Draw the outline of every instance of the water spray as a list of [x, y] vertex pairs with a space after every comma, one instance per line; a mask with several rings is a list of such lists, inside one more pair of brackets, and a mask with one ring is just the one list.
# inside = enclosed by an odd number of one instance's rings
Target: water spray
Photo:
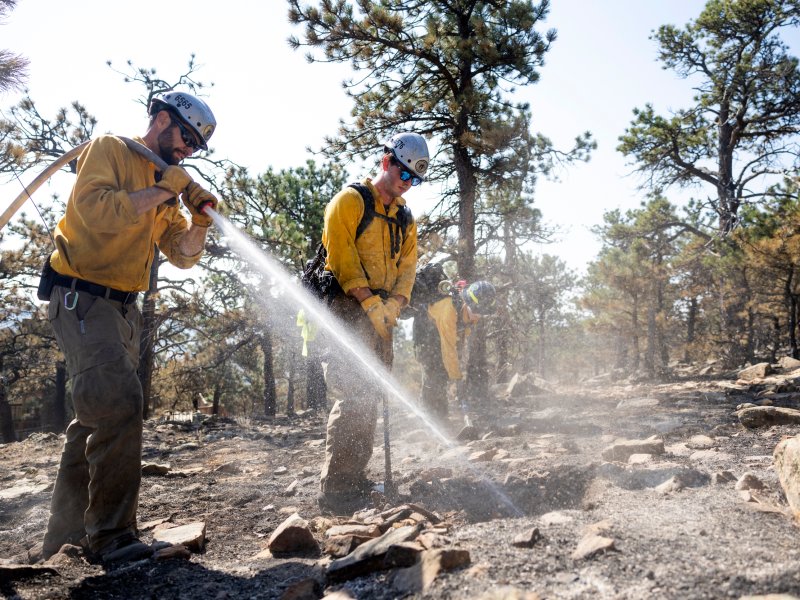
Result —
[[[328, 333], [331, 339], [337, 339], [339, 346], [355, 359], [366, 374], [384, 390], [384, 435], [388, 437], [388, 395], [392, 396], [419, 418], [441, 443], [450, 449], [458, 446], [417, 405], [402, 393], [402, 387], [388, 370], [371, 354], [363, 351], [363, 344], [342, 327], [334, 316], [330, 314], [322, 304], [304, 290], [283, 267], [280, 263], [259, 247], [234, 225], [209, 206], [202, 209], [205, 214], [211, 217], [217, 227], [240, 256], [258, 270], [280, 283], [285, 291], [315, 324]], [[525, 516], [499, 487], [489, 480], [473, 465], [467, 464], [468, 468], [481, 480], [485, 482], [500, 501], [517, 517]], [[391, 481], [391, 463], [387, 455], [385, 489], [388, 494]]]

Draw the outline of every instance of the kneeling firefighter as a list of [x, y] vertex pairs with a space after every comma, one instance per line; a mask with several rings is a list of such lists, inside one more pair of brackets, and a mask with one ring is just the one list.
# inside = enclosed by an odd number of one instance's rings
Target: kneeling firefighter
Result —
[[[470, 329], [483, 316], [495, 312], [496, 287], [486, 281], [477, 281], [467, 286], [463, 281], [451, 287], [446, 280], [439, 287], [441, 292], [451, 291], [447, 295], [433, 300], [426, 306], [419, 308], [414, 320], [413, 337], [416, 355], [423, 372], [420, 402], [427, 413], [441, 421], [446, 421], [448, 416], [448, 381], [463, 382], [461, 364], [465, 359]], [[467, 419], [464, 391], [459, 390], [458, 395]]]

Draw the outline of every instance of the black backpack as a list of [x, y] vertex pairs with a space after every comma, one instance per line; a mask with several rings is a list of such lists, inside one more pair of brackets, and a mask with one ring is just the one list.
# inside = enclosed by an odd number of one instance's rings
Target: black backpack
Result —
[[[364, 203], [364, 213], [357, 228], [355, 239], [359, 238], [376, 216], [389, 223], [391, 254], [391, 258], [398, 256], [408, 228], [413, 221], [413, 217], [409, 208], [405, 206], [398, 206], [397, 217], [390, 217], [375, 211], [373, 195], [367, 186], [361, 183], [352, 183], [347, 186], [358, 191]], [[327, 252], [324, 245], [319, 243], [315, 257], [307, 262], [301, 277], [301, 283], [312, 295], [321, 300], [326, 299], [329, 303], [342, 289], [331, 272], [326, 270]]]
[[439, 290], [439, 285], [442, 281], [447, 280], [442, 264], [438, 263], [430, 262], [417, 270], [414, 286], [412, 291], [411, 306], [418, 311], [422, 311], [426, 310], [428, 305], [450, 295]]

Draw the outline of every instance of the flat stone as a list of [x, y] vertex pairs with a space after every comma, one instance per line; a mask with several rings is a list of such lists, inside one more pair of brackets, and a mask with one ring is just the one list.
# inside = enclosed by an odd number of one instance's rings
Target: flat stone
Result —
[[589, 558], [601, 552], [613, 549], [615, 543], [613, 539], [593, 534], [591, 534], [584, 537], [579, 543], [572, 555], [573, 560], [580, 560]]
[[189, 559], [191, 556], [191, 551], [184, 546], [179, 544], [160, 549], [155, 552], [153, 556], [154, 560], [183, 559]]
[[655, 436], [642, 440], [625, 440], [616, 442], [602, 451], [601, 455], [604, 460], [611, 461], [624, 462], [633, 454], [643, 454], [660, 455], [665, 453], [663, 440]]
[[0, 490], [0, 499], [5, 500], [15, 499], [27, 495], [35, 494], [45, 491], [53, 485], [51, 482], [39, 482], [23, 481], [10, 488], [4, 490]]
[[713, 448], [716, 444], [715, 440], [708, 436], [702, 435], [694, 435], [686, 442], [686, 446], [691, 449], [697, 450], [701, 450]]
[[179, 525], [176, 527], [157, 527], [153, 533], [153, 540], [160, 542], [166, 542], [173, 545], [179, 544], [197, 552], [203, 549], [206, 539], [206, 522], [198, 521], [184, 525]]
[[384, 559], [391, 546], [414, 539], [421, 529], [417, 526], [405, 526], [390, 530], [380, 537], [371, 540], [360, 545], [350, 554], [343, 558], [335, 560], [328, 566], [327, 575], [328, 580], [334, 582], [346, 581], [364, 574], [384, 569]]
[[768, 406], [755, 406], [741, 409], [735, 413], [743, 425], [748, 428], [755, 428], [767, 426], [796, 424], [800, 424], [800, 410], [782, 407]]
[[641, 453], [636, 453], [629, 456], [627, 462], [630, 465], [641, 465], [646, 464], [653, 461], [653, 457], [651, 454]]
[[539, 517], [540, 522], [545, 525], [552, 525], [565, 524], [574, 521], [574, 518], [571, 516], [559, 511], [552, 511], [554, 512], [545, 513]]
[[330, 527], [325, 533], [325, 537], [328, 538], [336, 536], [355, 535], [368, 538], [375, 538], [380, 537], [381, 533], [379, 526], [375, 525], [347, 524]]

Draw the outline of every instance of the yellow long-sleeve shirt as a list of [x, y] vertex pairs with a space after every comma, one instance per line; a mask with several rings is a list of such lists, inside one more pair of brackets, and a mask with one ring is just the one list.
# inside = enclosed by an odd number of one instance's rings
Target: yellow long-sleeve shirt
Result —
[[149, 286], [149, 274], [156, 244], [172, 264], [180, 268], [189, 268], [199, 261], [203, 250], [189, 257], [181, 253], [179, 244], [189, 225], [178, 205], [170, 206], [163, 204], [138, 216], [128, 194], [155, 185], [155, 166], [132, 151], [117, 137], [106, 135], [96, 139], [84, 150], [78, 160], [76, 181], [68, 201], [65, 214], [56, 227], [55, 236], [56, 249], [51, 256], [51, 265], [57, 272], [123, 291], [146, 291]]
[[[408, 226], [398, 254], [392, 257], [389, 223], [378, 217], [374, 218], [362, 234], [356, 240], [356, 231], [364, 213], [364, 203], [358, 191], [348, 186], [336, 195], [326, 207], [322, 240], [327, 252], [326, 269], [331, 271], [344, 291], [359, 287], [384, 290], [392, 294], [398, 294], [410, 299], [415, 277], [417, 254], [417, 225], [412, 221]], [[375, 211], [393, 218], [397, 216], [398, 207], [406, 204], [402, 197], [395, 197], [385, 209], [369, 177], [364, 182], [372, 192]]]
[[466, 326], [477, 322], [477, 317], [472, 316], [464, 305], [462, 309], [461, 319], [465, 326], [459, 339], [458, 322], [459, 316], [451, 297], [445, 297], [429, 305], [427, 311], [428, 317], [435, 325], [439, 335], [442, 360], [450, 380], [458, 380], [462, 378], [462, 373], [460, 369], [458, 350], [459, 343], [464, 344], [471, 331]]

